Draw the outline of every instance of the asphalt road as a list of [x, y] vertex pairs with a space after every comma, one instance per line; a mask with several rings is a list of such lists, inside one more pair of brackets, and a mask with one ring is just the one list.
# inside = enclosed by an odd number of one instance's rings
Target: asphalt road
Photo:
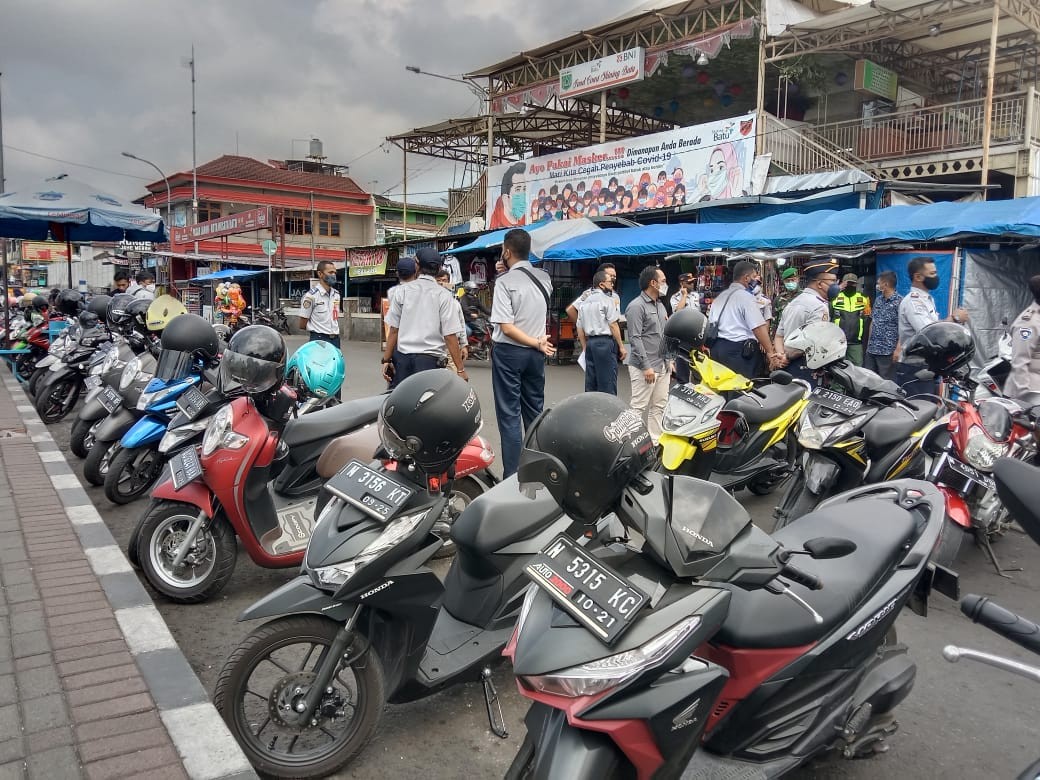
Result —
[[[859, 761], [825, 760], [797, 774], [799, 779], [980, 778], [1013, 778], [1040, 754], [1034, 715], [1040, 690], [1019, 678], [971, 662], [950, 665], [941, 658], [942, 647], [952, 643], [1028, 660], [1029, 654], [964, 618], [955, 604], [935, 594], [926, 620], [906, 611], [898, 623], [899, 640], [907, 644], [919, 670], [913, 692], [896, 712], [901, 725], [886, 754]], [[489, 732], [481, 689], [476, 683], [458, 687], [421, 702], [387, 708], [377, 737], [341, 778], [501, 778], [523, 738], [525, 702], [518, 694], [507, 665], [498, 668], [496, 680], [511, 735], [502, 741]], [[262, 570], [240, 551], [236, 572], [222, 596], [208, 604], [188, 606], [173, 605], [154, 594], [159, 608], [203, 684], [211, 691], [224, 659], [252, 627], [235, 622], [243, 608], [292, 577], [296, 570]], [[997, 576], [979, 549], [967, 543], [962, 549], [960, 569], [962, 592], [985, 594], [1010, 609], [1040, 620], [1040, 550], [1025, 536], [1014, 533], [996, 544], [1004, 566], [1024, 568], [1010, 579]], [[355, 398], [381, 391], [376, 346], [353, 343], [347, 344], [347, 376], [343, 397]], [[123, 549], [146, 501], [119, 508], [109, 503], [100, 489], [83, 484]], [[548, 404], [583, 390], [583, 375], [577, 366], [548, 367], [546, 398]], [[482, 402], [487, 423], [482, 433], [498, 448], [488, 363], [475, 363], [468, 372]], [[768, 529], [775, 497], [758, 498], [745, 492], [737, 494], [759, 524]], [[56, 440], [66, 451], [72, 417], [51, 427]], [[69, 461], [81, 475], [81, 463], [69, 453]], [[290, 338], [295, 347], [302, 339]]]

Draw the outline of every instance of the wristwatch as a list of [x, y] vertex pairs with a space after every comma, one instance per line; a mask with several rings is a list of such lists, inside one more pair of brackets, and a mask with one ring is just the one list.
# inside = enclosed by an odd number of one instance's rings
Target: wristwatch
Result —
[[381, 360], [381, 364], [388, 364], [392, 363], [392, 358], [382, 358]]

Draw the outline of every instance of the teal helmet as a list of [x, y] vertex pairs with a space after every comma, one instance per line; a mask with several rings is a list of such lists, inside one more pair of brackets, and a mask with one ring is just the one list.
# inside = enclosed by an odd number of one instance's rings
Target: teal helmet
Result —
[[319, 398], [324, 398], [336, 394], [342, 385], [345, 374], [345, 362], [341, 351], [330, 343], [323, 341], [310, 341], [301, 346], [291, 357], [286, 366], [286, 379], [292, 387]]

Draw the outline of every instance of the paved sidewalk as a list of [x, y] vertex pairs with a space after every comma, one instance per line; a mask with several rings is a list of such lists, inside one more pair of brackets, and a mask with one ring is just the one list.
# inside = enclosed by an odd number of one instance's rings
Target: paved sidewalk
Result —
[[49, 434], [10, 373], [4, 369], [0, 386], [0, 717], [0, 780], [145, 777], [207, 780], [256, 777], [175, 642], [166, 625]]

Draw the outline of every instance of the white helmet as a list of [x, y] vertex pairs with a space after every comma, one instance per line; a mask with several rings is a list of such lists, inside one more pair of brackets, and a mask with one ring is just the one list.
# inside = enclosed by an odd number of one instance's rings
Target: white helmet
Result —
[[837, 361], [845, 357], [847, 350], [847, 342], [845, 334], [837, 324], [829, 321], [814, 321], [786, 336], [784, 340], [785, 347], [804, 353], [807, 367], [811, 369], [817, 369]]

